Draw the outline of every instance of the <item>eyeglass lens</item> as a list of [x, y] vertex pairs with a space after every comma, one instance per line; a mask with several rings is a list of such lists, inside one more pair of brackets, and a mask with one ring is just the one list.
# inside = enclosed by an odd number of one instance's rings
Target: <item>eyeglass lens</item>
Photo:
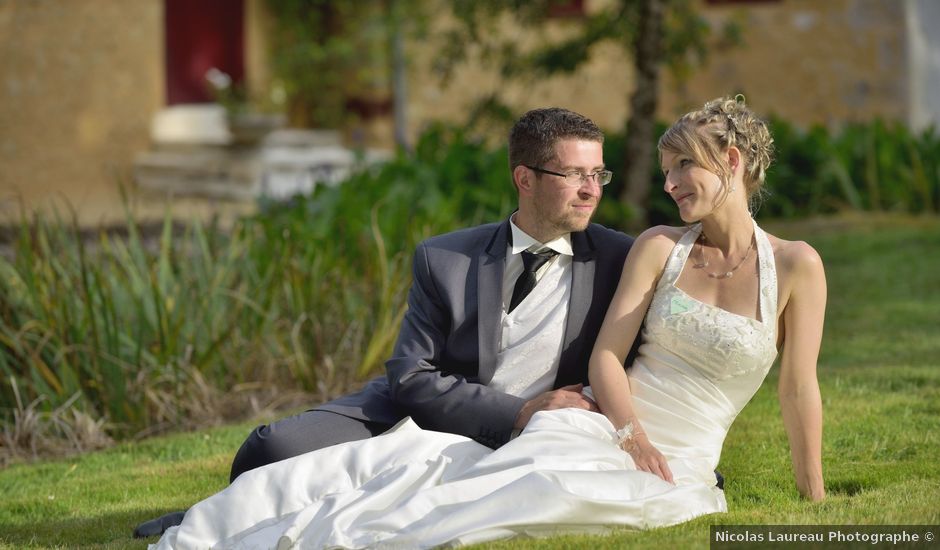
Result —
[[573, 186], [580, 186], [585, 180], [596, 181], [601, 186], [603, 186], [610, 182], [612, 174], [610, 171], [605, 170], [587, 174], [579, 172], [572, 172], [565, 175], [566, 183]]

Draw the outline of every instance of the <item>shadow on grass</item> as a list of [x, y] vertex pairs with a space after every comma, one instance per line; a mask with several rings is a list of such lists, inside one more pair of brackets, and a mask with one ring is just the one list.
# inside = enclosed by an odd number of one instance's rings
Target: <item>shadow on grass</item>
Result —
[[117, 548], [134, 548], [138, 550], [156, 542], [158, 537], [139, 539], [133, 538], [133, 530], [140, 523], [177, 510], [167, 509], [142, 510], [108, 513], [91, 517], [76, 517], [18, 524], [0, 523], [0, 547], [23, 548]]
[[832, 496], [838, 495], [851, 497], [859, 494], [865, 491], [878, 489], [881, 485], [873, 480], [849, 479], [838, 479], [836, 480], [827, 480], [826, 483], [827, 492]]

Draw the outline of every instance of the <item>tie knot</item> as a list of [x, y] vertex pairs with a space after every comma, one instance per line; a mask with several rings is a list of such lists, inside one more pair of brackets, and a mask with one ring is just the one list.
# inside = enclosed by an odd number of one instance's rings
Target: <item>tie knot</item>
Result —
[[537, 252], [531, 252], [527, 250], [522, 252], [522, 258], [525, 272], [534, 273], [547, 262], [553, 258], [558, 253], [550, 249], [544, 249]]

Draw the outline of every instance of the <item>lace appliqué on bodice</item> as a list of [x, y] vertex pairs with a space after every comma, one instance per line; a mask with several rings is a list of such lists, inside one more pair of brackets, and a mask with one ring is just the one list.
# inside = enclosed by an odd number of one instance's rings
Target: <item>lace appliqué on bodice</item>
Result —
[[677, 280], [701, 231], [701, 224], [694, 225], [677, 243], [668, 259], [645, 320], [644, 341], [656, 341], [662, 348], [678, 356], [709, 379], [716, 381], [743, 375], [762, 369], [764, 374], [769, 370], [776, 355], [777, 281], [772, 247], [765, 233], [754, 223], [759, 261], [759, 302], [760, 320], [735, 314], [697, 300], [675, 286]]

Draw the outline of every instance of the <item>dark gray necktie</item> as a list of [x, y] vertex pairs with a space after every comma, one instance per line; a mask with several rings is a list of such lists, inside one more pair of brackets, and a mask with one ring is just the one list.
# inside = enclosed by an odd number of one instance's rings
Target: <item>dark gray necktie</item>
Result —
[[525, 298], [534, 288], [537, 282], [536, 271], [557, 254], [554, 250], [549, 249], [542, 252], [534, 253], [527, 251], [521, 252], [524, 268], [517, 280], [514, 287], [507, 313], [511, 313]]

